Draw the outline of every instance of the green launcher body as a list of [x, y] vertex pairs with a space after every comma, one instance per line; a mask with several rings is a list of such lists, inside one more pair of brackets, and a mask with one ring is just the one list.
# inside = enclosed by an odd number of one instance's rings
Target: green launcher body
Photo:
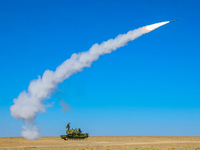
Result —
[[70, 129], [69, 124], [65, 127], [67, 128], [66, 135], [60, 135], [61, 139], [67, 140], [70, 139], [84, 139], [89, 137], [88, 134], [89, 133], [82, 133], [81, 129], [79, 127], [77, 131], [77, 129], [72, 129], [74, 128]]

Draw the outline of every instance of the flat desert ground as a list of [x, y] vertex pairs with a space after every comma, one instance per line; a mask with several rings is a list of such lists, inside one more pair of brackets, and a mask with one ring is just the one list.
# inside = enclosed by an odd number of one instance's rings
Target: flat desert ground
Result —
[[174, 136], [120, 136], [90, 136], [90, 137], [84, 140], [69, 140], [65, 141], [60, 139], [60, 137], [41, 137], [40, 139], [32, 141], [27, 140], [21, 137], [0, 137], [0, 150], [102, 150], [100, 149], [107, 150], [200, 150], [200, 137], [196, 137]]

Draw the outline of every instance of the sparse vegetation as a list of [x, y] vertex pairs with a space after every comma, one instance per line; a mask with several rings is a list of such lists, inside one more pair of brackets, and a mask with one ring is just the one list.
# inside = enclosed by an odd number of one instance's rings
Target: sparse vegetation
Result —
[[119, 136], [115, 137], [109, 136], [111, 137], [90, 137], [86, 140], [72, 140], [64, 141], [60, 140], [60, 137], [42, 137], [38, 140], [33, 141], [29, 141], [21, 137], [4, 137], [0, 138], [0, 150], [200, 150], [200, 137], [127, 137], [121, 137]]

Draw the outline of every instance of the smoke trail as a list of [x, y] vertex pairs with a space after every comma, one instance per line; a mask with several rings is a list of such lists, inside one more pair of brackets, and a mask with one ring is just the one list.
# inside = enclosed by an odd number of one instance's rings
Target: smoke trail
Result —
[[39, 138], [39, 129], [34, 123], [35, 118], [38, 113], [45, 113], [47, 107], [44, 103], [44, 100], [48, 99], [51, 95], [51, 94], [58, 85], [60, 83], [74, 74], [81, 71], [85, 67], [90, 67], [93, 61], [97, 60], [100, 57], [98, 56], [110, 53], [123, 46], [128, 42], [133, 40], [144, 34], [149, 32], [165, 24], [169, 23], [169, 21], [158, 23], [150, 25], [130, 31], [125, 34], [120, 34], [114, 39], [110, 39], [100, 44], [94, 44], [88, 51], [79, 53], [77, 54], [75, 53], [70, 56], [72, 57], [68, 59], [59, 66], [57, 67], [55, 71], [46, 70], [43, 74], [42, 78], [38, 75], [38, 79], [32, 80], [28, 87], [28, 92], [22, 91], [17, 98], [13, 100], [14, 104], [10, 108], [11, 114], [14, 118], [18, 120], [22, 119], [27, 124], [27, 128], [23, 126], [22, 136], [29, 140], [34, 140]]
[[60, 104], [62, 108], [63, 113], [67, 112], [67, 111], [71, 110], [71, 108], [65, 101], [61, 100], [60, 103]]

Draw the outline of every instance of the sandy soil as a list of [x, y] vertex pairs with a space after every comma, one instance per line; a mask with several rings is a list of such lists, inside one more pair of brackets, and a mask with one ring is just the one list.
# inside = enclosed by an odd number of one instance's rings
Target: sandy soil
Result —
[[4, 137], [0, 138], [0, 150], [32, 150], [30, 149], [37, 150], [91, 150], [102, 150], [100, 149], [107, 150], [133, 150], [169, 150], [200, 150], [200, 137], [165, 137], [141, 137], [129, 136], [125, 137], [121, 136], [101, 137], [97, 137], [93, 136], [85, 140], [71, 140], [65, 141], [60, 139], [60, 137], [42, 137], [38, 140], [33, 141], [29, 141], [21, 137]]

